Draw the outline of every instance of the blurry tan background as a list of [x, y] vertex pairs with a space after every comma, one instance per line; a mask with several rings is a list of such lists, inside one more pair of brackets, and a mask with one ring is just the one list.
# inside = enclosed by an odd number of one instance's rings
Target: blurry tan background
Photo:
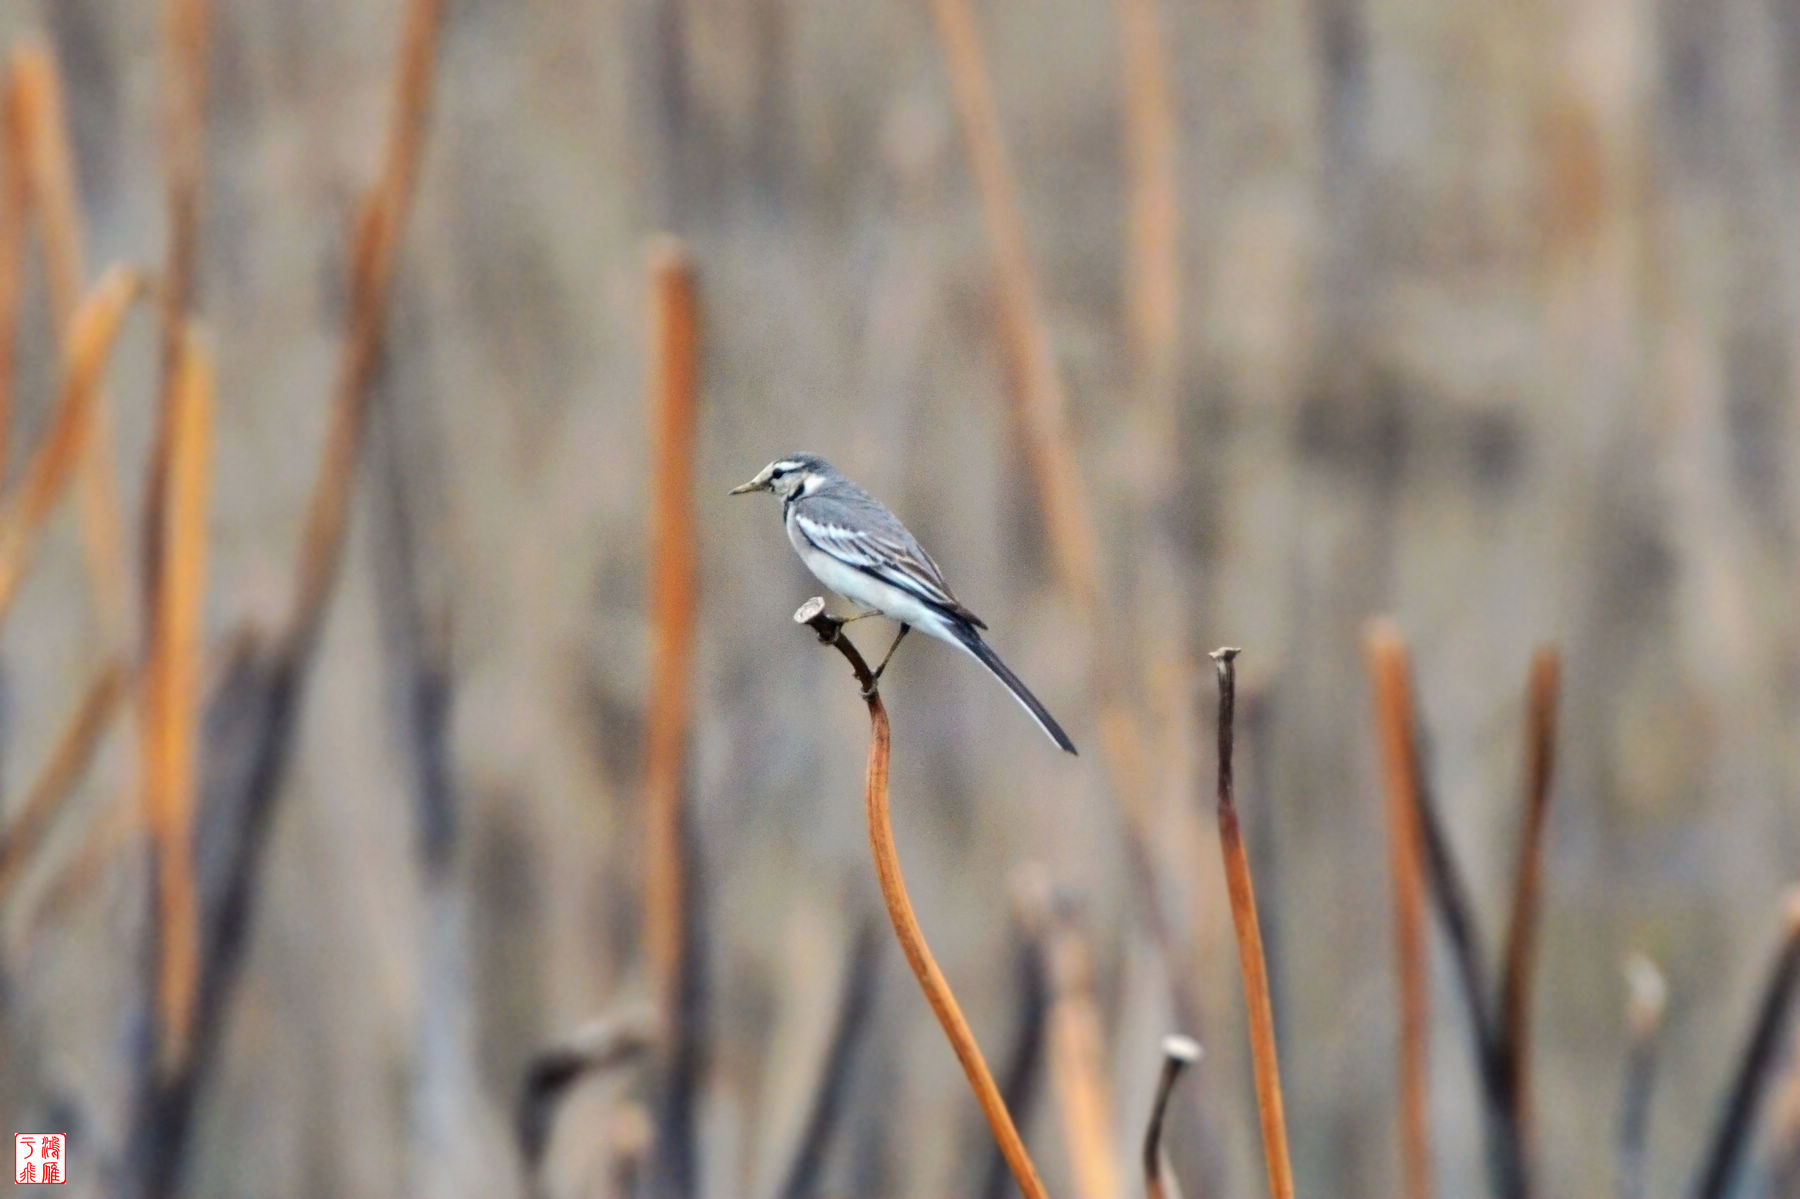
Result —
[[[860, 812], [865, 719], [840, 661], [788, 621], [815, 586], [787, 548], [774, 502], [724, 494], [781, 452], [818, 450], [900, 512], [1085, 752], [1060, 756], [991, 680], [940, 644], [909, 642], [883, 687], [894, 714], [897, 834], [921, 918], [990, 1055], [1004, 1059], [1017, 1023], [1010, 876], [1034, 860], [1076, 897], [1095, 958], [1125, 1190], [1170, 1009], [1167, 969], [1143, 929], [1087, 681], [1089, 652], [1120, 655], [1152, 754], [1165, 878], [1198, 958], [1207, 1058], [1178, 1095], [1170, 1137], [1190, 1192], [1242, 1196], [1263, 1188], [1237, 977], [1211, 821], [1212, 646], [1236, 643], [1261, 715], [1244, 737], [1242, 803], [1268, 928], [1297, 1175], [1305, 1195], [1397, 1193], [1389, 879], [1361, 629], [1391, 612], [1413, 640], [1436, 789], [1495, 952], [1517, 844], [1525, 667], [1537, 642], [1562, 645], [1566, 679], [1537, 982], [1537, 1153], [1543, 1194], [1605, 1192], [1624, 1047], [1622, 957], [1643, 948], [1668, 972], [1672, 999], [1651, 1137], [1650, 1194], [1686, 1186], [1751, 1016], [1796, 858], [1796, 621], [1796, 9], [1759, 0], [1457, 4], [1359, 0], [1159, 5], [1175, 107], [1180, 349], [1167, 387], [1148, 380], [1130, 333], [1121, 5], [1065, 2], [975, 6], [1104, 554], [1112, 626], [1094, 647], [1054, 571], [1008, 386], [988, 245], [938, 38], [924, 5], [763, 0], [452, 2], [446, 15], [424, 163], [404, 244], [349, 548], [264, 869], [249, 962], [200, 1111], [184, 1192], [242, 1196], [519, 1193], [509, 1114], [529, 1054], [645, 984], [638, 945], [647, 586], [646, 238], [665, 228], [686, 237], [700, 275], [705, 355], [696, 484], [702, 599], [690, 775], [707, 977], [699, 1142], [703, 1194], [773, 1194], [811, 1086], [848, 944], [878, 906]], [[280, 618], [344, 327], [346, 228], [387, 122], [401, 4], [215, 0], [197, 302], [220, 360], [207, 646]], [[54, 881], [135, 778], [130, 723], [122, 722], [4, 915], [4, 1110], [15, 1130], [70, 1123], [77, 1172], [121, 1161], [147, 880], [135, 840], [73, 895]], [[44, 33], [63, 67], [92, 265], [161, 260], [157, 6], [121, 0], [21, 0], [0, 8], [0, 34]], [[878, 997], [821, 1184], [825, 1194], [975, 1195], [988, 1153], [956, 1066], [885, 935]], [[395, 501], [410, 512], [426, 610], [450, 649], [455, 826], [447, 925], [426, 901], [378, 578]], [[95, 661], [75, 520], [66, 505], [4, 630], [4, 782], [11, 798], [36, 769]], [[1440, 1193], [1486, 1188], [1464, 1016], [1435, 928], [1433, 1114]], [[150, 436], [156, 329], [137, 317], [110, 379], [125, 497], [135, 504]], [[605, 1083], [566, 1109], [549, 1156], [555, 1194], [604, 1193]], [[54, 372], [41, 275], [28, 272], [15, 463], [41, 432]], [[1040, 1087], [1025, 1128], [1054, 1192], [1070, 1190], [1056, 1112]]]

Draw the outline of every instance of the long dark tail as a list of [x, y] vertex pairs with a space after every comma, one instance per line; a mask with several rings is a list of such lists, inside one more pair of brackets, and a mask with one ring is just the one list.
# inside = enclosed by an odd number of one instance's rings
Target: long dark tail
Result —
[[1070, 755], [1077, 755], [1078, 751], [1072, 741], [1045, 707], [1007, 666], [974, 628], [959, 620], [944, 621], [955, 634], [961, 645], [984, 665], [1015, 697], [1056, 745]]

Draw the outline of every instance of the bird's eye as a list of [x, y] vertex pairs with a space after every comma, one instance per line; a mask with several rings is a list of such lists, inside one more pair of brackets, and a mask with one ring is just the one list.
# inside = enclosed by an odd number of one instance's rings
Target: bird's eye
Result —
[[770, 476], [771, 480], [779, 479], [786, 473], [788, 473], [788, 468], [782, 467], [775, 467], [771, 472]]

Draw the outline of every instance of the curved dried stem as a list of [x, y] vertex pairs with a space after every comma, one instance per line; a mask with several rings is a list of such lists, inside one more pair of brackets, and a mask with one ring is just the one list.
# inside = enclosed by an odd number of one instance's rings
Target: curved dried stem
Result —
[[1212, 652], [1218, 671], [1220, 698], [1218, 721], [1218, 826], [1231, 909], [1238, 945], [1265, 1158], [1272, 1199], [1292, 1199], [1294, 1190], [1267, 972], [1251, 873], [1235, 808], [1232, 758], [1234, 725], [1236, 648], [1226, 647]]
[[1146, 1129], [1142, 1152], [1147, 1199], [1180, 1199], [1180, 1190], [1165, 1161], [1161, 1142], [1167, 1107], [1176, 1081], [1185, 1067], [1198, 1062], [1202, 1054], [1200, 1044], [1188, 1037], [1171, 1034], [1163, 1039], [1162, 1046], [1164, 1060]]
[[888, 777], [890, 750], [889, 720], [872, 672], [854, 644], [841, 635], [843, 622], [826, 614], [824, 600], [815, 596], [795, 614], [796, 622], [812, 628], [824, 643], [836, 646], [851, 666], [869, 710], [871, 730], [866, 779], [866, 804], [871, 847], [884, 900], [900, 946], [966, 1075], [991, 1130], [1014, 1175], [1024, 1199], [1046, 1199], [1047, 1194], [951, 988], [930, 952], [907, 893], [890, 822]]

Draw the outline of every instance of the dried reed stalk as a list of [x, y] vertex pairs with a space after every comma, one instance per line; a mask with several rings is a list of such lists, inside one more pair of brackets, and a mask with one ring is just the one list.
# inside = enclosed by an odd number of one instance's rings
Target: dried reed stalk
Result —
[[1625, 967], [1628, 987], [1627, 1022], [1629, 1040], [1618, 1130], [1616, 1179], [1616, 1199], [1641, 1199], [1649, 1122], [1650, 1099], [1657, 1055], [1657, 1041], [1666, 1004], [1666, 985], [1658, 968], [1646, 957], [1634, 954]]
[[87, 768], [123, 697], [128, 674], [122, 661], [114, 658], [103, 665], [89, 684], [63, 730], [50, 757], [28, 787], [18, 811], [0, 832], [0, 906], [52, 825], [55, 816]]
[[1142, 1161], [1145, 1177], [1146, 1199], [1180, 1199], [1180, 1189], [1162, 1151], [1162, 1141], [1167, 1107], [1176, 1082], [1184, 1068], [1199, 1061], [1202, 1051], [1198, 1043], [1185, 1036], [1169, 1035], [1162, 1042], [1163, 1064], [1148, 1121], [1142, 1147]]
[[[153, 606], [163, 521], [158, 508], [166, 488], [158, 472], [163, 461], [184, 336], [193, 300], [204, 168], [206, 72], [211, 0], [164, 0], [163, 11], [162, 131], [168, 228], [165, 262], [158, 289], [161, 330], [159, 417], [146, 485], [144, 565], [146, 603]], [[145, 627], [153, 625], [157, 617], [152, 609], [145, 613]]]
[[1127, 329], [1142, 390], [1159, 408], [1167, 406], [1175, 373], [1180, 313], [1180, 221], [1176, 183], [1176, 122], [1167, 61], [1155, 0], [1118, 0], [1121, 37], [1124, 127], [1129, 203], [1127, 230], [1128, 253], [1123, 290], [1127, 307]]
[[1133, 689], [1126, 672], [1126, 658], [1101, 650], [1110, 623], [1103, 604], [1104, 573], [1087, 490], [1074, 449], [1066, 394], [1042, 308], [1013, 175], [980, 42], [968, 0], [933, 0], [932, 5], [992, 252], [1003, 345], [1017, 384], [1008, 390], [1023, 438], [1060, 583], [1072, 599], [1087, 638], [1092, 693], [1096, 696], [1103, 754], [1115, 799], [1120, 807], [1141, 910], [1173, 973], [1183, 1019], [1198, 1020], [1198, 988], [1176, 934], [1182, 922], [1170, 911], [1155, 882], [1162, 872], [1155, 848], [1160, 839], [1152, 806], [1150, 757], [1145, 735], [1131, 701]]
[[338, 577], [354, 474], [366, 430], [371, 378], [381, 347], [388, 296], [424, 135], [443, 0], [408, 0], [399, 50], [394, 100], [380, 177], [364, 198], [354, 230], [350, 265], [349, 326], [332, 400], [332, 410], [295, 566], [294, 591], [287, 623], [272, 646], [251, 635], [238, 639], [208, 708], [205, 793], [207, 820], [216, 826], [220, 850], [203, 860], [200, 972], [191, 1028], [192, 1051], [174, 1077], [142, 1071], [133, 1103], [126, 1167], [132, 1193], [155, 1196], [172, 1193], [190, 1142], [196, 1099], [217, 1055], [226, 1010], [241, 974], [258, 898], [257, 882], [290, 758], [320, 628]]
[[351, 264], [349, 331], [336, 382], [329, 428], [309, 507], [297, 568], [296, 590], [286, 633], [286, 654], [297, 657], [316, 637], [339, 571], [354, 472], [365, 437], [371, 380], [380, 355], [395, 264], [417, 174], [432, 91], [436, 48], [445, 0], [409, 0], [405, 13], [394, 98], [380, 176], [365, 197], [354, 228]]
[[1410, 658], [1399, 632], [1389, 624], [1382, 629], [1395, 670], [1406, 682], [1406, 707], [1410, 713], [1411, 777], [1417, 827], [1428, 893], [1435, 904], [1451, 948], [1458, 983], [1470, 1013], [1469, 1027], [1474, 1048], [1488, 1148], [1487, 1157], [1494, 1193], [1504, 1199], [1522, 1199], [1530, 1193], [1530, 1182], [1504, 1044], [1496, 1010], [1489, 996], [1480, 937], [1466, 883], [1452, 852], [1435, 804], [1419, 748], [1420, 726], [1412, 694]]
[[1092, 987], [1091, 956], [1069, 912], [1053, 915], [1048, 948], [1051, 1002], [1048, 1018], [1050, 1074], [1064, 1133], [1075, 1194], [1085, 1199], [1114, 1199], [1123, 1193], [1118, 1175], [1113, 1130], [1113, 1107], [1105, 1072], [1106, 1057], [1102, 1024]]
[[117, 266], [105, 273], [76, 311], [64, 341], [63, 377], [46, 435], [33, 454], [22, 478], [0, 503], [0, 620], [5, 615], [27, 568], [44, 521], [74, 471], [93, 432], [98, 390], [123, 318], [143, 288], [139, 275]]
[[813, 629], [824, 643], [836, 646], [850, 665], [869, 710], [871, 733], [866, 776], [866, 804], [871, 848], [884, 900], [900, 946], [962, 1067], [996, 1141], [1007, 1160], [1024, 1199], [1045, 1199], [1046, 1192], [947, 980], [931, 954], [908, 897], [891, 828], [888, 787], [891, 726], [871, 670], [852, 642], [841, 634], [843, 622], [827, 614], [823, 599], [815, 597], [798, 610], [794, 620]]
[[1553, 771], [1561, 660], [1554, 647], [1541, 647], [1533, 657], [1528, 685], [1526, 795], [1524, 824], [1509, 926], [1501, 993], [1500, 1034], [1522, 1152], [1530, 1147], [1529, 1041], [1530, 1037], [1530, 983], [1536, 947], [1536, 929], [1543, 868], [1543, 849]]
[[193, 854], [197, 740], [202, 701], [202, 633], [212, 449], [213, 370], [210, 355], [191, 325], [183, 341], [172, 391], [168, 436], [157, 472], [165, 487], [156, 507], [163, 517], [158, 542], [163, 548], [152, 585], [155, 597], [143, 678], [142, 772], [145, 818], [154, 845], [157, 870], [159, 1060], [165, 1075], [178, 1070], [187, 1057], [198, 974], [198, 911]]
[[9, 66], [0, 85], [0, 480], [5, 476], [10, 455], [17, 328], [22, 298], [30, 194], [24, 161], [23, 117], [20, 92]]
[[692, 504], [698, 377], [698, 308], [693, 263], [680, 243], [671, 237], [656, 242], [650, 259], [650, 390], [651, 428], [650, 611], [652, 634], [645, 759], [645, 945], [656, 994], [671, 1018], [679, 1002], [683, 957], [686, 845], [684, 799], [697, 597], [695, 548], [698, 542]]
[[[81, 239], [79, 199], [59, 71], [48, 47], [34, 37], [15, 44], [12, 60], [13, 80], [17, 92], [21, 151], [33, 207], [41, 223], [53, 322], [58, 338], [69, 337], [86, 278]], [[130, 582], [125, 556], [108, 410], [103, 397], [93, 401], [92, 429], [80, 456], [80, 507], [90, 584], [103, 629], [116, 647], [127, 644], [130, 637]]]
[[1419, 827], [1419, 766], [1410, 674], [1405, 647], [1396, 629], [1389, 622], [1378, 622], [1366, 633], [1365, 644], [1374, 697], [1382, 756], [1388, 781], [1386, 810], [1394, 908], [1395, 959], [1400, 1019], [1400, 1145], [1404, 1194], [1410, 1199], [1428, 1199], [1432, 1191], [1428, 1113], [1429, 993], [1425, 932], [1425, 903]]
[[1750, 1037], [1740, 1055], [1735, 1075], [1694, 1187], [1695, 1199], [1722, 1199], [1729, 1192], [1742, 1157], [1752, 1137], [1773, 1061], [1779, 1055], [1790, 1009], [1800, 977], [1800, 887], [1790, 891], [1784, 899], [1784, 935], [1764, 990], [1762, 1003]]
[[1249, 862], [1244, 848], [1235, 807], [1232, 758], [1234, 726], [1236, 647], [1225, 647], [1212, 652], [1219, 679], [1217, 820], [1229, 896], [1238, 946], [1264, 1150], [1272, 1199], [1292, 1199], [1294, 1192], [1268, 978]]

